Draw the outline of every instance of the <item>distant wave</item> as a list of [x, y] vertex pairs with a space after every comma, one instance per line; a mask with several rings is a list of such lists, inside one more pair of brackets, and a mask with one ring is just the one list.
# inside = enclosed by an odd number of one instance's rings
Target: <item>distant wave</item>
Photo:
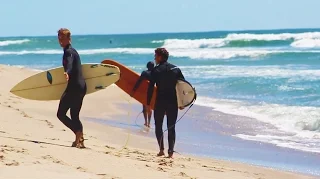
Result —
[[320, 32], [311, 32], [307, 33], [293, 33], [271, 34], [248, 34], [250, 33], [236, 34], [237, 33], [229, 34], [223, 38], [194, 39], [175, 39], [155, 40], [150, 43], [163, 43], [163, 47], [170, 48], [182, 49], [203, 48], [208, 48], [231, 47], [267, 46], [286, 45], [285, 43], [294, 47], [320, 47], [319, 41], [320, 37]]
[[[208, 66], [184, 66], [180, 68], [187, 70], [189, 76], [195, 78], [207, 79], [224, 78], [231, 78], [235, 77], [240, 78], [256, 77], [260, 77], [270, 79], [288, 78], [291, 81], [304, 81], [308, 80], [309, 81], [320, 80], [320, 70], [316, 69], [310, 70], [312, 69], [294, 69], [288, 68], [281, 66], [239, 66], [213, 65]], [[289, 91], [288, 87], [279, 87], [281, 91]]]
[[22, 44], [31, 41], [28, 39], [23, 39], [21, 40], [10, 40], [0, 41], [0, 46], [5, 46], [18, 44]]
[[[182, 57], [196, 59], [227, 59], [239, 57], [244, 57], [255, 58], [271, 54], [297, 53], [320, 53], [320, 50], [305, 51], [299, 50], [273, 50], [253, 49], [235, 48], [201, 49], [172, 49], [168, 48], [171, 56], [176, 57]], [[94, 49], [78, 50], [79, 54], [83, 55], [104, 54], [110, 53], [131, 54], [154, 54], [154, 48], [107, 48], [105, 49]], [[51, 49], [53, 50], [33, 50], [11, 51], [0, 51], [0, 56], [7, 55], [17, 55], [40, 54], [48, 55], [53, 54], [63, 54], [62, 50]]]
[[313, 48], [320, 47], [320, 38], [318, 39], [304, 39], [298, 40], [292, 43], [291, 45], [292, 47], [305, 48]]
[[[144, 48], [112, 48], [108, 49], [92, 49], [82, 50], [78, 50], [78, 53], [84, 55], [102, 54], [109, 53], [118, 53], [137, 54], [150, 54], [154, 52], [154, 49]], [[49, 54], [47, 55], [54, 54], [61, 54], [64, 52], [61, 50], [51, 49], [53, 50], [32, 50], [12, 51], [0, 51], [0, 56], [3, 55], [18, 55], [37, 54]]]

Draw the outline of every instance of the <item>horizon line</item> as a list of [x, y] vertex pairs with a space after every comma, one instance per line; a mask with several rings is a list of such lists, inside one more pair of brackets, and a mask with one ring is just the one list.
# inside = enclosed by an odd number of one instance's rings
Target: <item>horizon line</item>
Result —
[[[316, 27], [318, 28], [290, 28], [272, 29], [252, 29], [234, 30], [220, 30], [194, 31], [185, 31], [177, 32], [179, 31], [171, 32], [150, 32], [132, 33], [109, 33], [104, 34], [100, 33], [84, 34], [72, 34], [72, 36], [96, 36], [111, 35], [109, 36], [116, 35], [143, 35], [162, 34], [172, 34], [191, 33], [201, 33], [220, 32], [240, 32], [263, 31], [272, 31], [295, 30], [320, 30], [320, 27]], [[53, 35], [34, 35], [16, 36], [0, 36], [0, 38], [7, 38], [26, 37], [50, 37], [57, 36], [52, 34]]]

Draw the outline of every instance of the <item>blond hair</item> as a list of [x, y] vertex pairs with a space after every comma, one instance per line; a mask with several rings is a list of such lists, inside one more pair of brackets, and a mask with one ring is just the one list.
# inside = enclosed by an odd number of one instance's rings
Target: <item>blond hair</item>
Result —
[[71, 33], [69, 29], [65, 28], [61, 28], [58, 30], [58, 34], [60, 34], [64, 36], [67, 36], [69, 39], [71, 37]]

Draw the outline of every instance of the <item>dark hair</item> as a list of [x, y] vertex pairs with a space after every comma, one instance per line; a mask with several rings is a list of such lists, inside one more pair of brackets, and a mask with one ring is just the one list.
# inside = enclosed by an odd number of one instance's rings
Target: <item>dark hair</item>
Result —
[[152, 70], [154, 67], [154, 63], [151, 61], [149, 61], [146, 66], [148, 69], [148, 70]]
[[155, 54], [161, 56], [162, 57], [162, 61], [167, 61], [169, 56], [169, 52], [164, 48], [159, 48], [155, 49]]

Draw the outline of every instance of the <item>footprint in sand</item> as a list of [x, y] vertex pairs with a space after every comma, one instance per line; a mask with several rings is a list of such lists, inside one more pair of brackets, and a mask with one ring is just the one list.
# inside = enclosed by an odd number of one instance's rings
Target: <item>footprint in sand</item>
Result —
[[93, 139], [97, 139], [97, 138], [93, 136], [88, 136]]
[[29, 118], [33, 118], [27, 114], [23, 111], [20, 113], [24, 116], [23, 117]]
[[159, 167], [158, 166], [157, 170], [162, 172], [166, 172], [163, 168]]
[[114, 149], [116, 148], [106, 145], [105, 147], [109, 149], [115, 150]]
[[87, 170], [86, 169], [81, 167], [77, 167], [76, 169], [82, 172], [86, 172]]
[[19, 166], [19, 162], [13, 160], [13, 161], [9, 163], [5, 163], [6, 166]]
[[169, 167], [173, 167], [173, 164], [169, 162], [163, 162], [161, 163], [160, 163], [157, 165]]
[[185, 177], [189, 177], [186, 173], [182, 172], [181, 173], [180, 171], [179, 176]]
[[48, 160], [52, 160], [53, 164], [54, 163], [65, 165], [65, 163], [63, 161], [56, 159], [49, 155], [45, 155], [47, 156], [42, 156], [43, 159]]
[[46, 122], [49, 127], [49, 128], [53, 128], [54, 126], [51, 122], [47, 120], [42, 120], [45, 122]]
[[0, 152], [5, 153], [12, 152], [24, 154], [28, 154], [27, 150], [23, 148], [16, 148], [11, 146], [3, 145], [1, 146], [0, 147], [2, 147], [0, 151]]
[[102, 174], [97, 174], [95, 175], [102, 176], [106, 176], [107, 174], [101, 173]]

